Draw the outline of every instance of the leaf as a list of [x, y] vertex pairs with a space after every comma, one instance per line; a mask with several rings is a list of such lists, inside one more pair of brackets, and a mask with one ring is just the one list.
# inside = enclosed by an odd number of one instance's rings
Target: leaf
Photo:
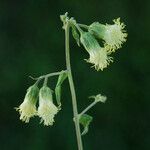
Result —
[[56, 86], [55, 90], [56, 100], [59, 108], [60, 106], [61, 108], [61, 86]]
[[75, 26], [73, 24], [72, 26], [72, 33], [73, 37], [76, 41], [78, 45], [79, 47], [80, 45], [80, 37]]
[[61, 108], [61, 86], [63, 82], [67, 77], [67, 73], [65, 73], [67, 72], [63, 73], [59, 75], [57, 83], [55, 89], [56, 100], [59, 108], [60, 106]]
[[58, 78], [58, 80], [56, 86], [60, 86], [67, 77], [69, 75], [65, 72], [61, 74], [60, 74]]
[[84, 114], [80, 117], [79, 122], [83, 127], [84, 128], [82, 134], [83, 135], [84, 135], [88, 132], [90, 123], [92, 122], [93, 118], [92, 116], [85, 114]]

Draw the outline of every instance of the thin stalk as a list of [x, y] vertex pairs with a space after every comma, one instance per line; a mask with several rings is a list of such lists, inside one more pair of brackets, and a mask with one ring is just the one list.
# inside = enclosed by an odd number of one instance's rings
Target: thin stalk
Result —
[[77, 106], [76, 95], [74, 85], [72, 74], [70, 60], [70, 55], [69, 40], [69, 29], [70, 27], [68, 22], [66, 23], [65, 34], [65, 44], [66, 48], [65, 46], [66, 58], [66, 65], [68, 72], [68, 78], [71, 92], [72, 100], [73, 112], [74, 116], [74, 120], [76, 133], [78, 148], [78, 150], [83, 150], [83, 148], [81, 134], [79, 122], [78, 111]]
[[84, 114], [89, 110], [95, 105], [99, 102], [95, 101], [92, 103], [79, 114], [80, 116]]
[[79, 26], [84, 28], [87, 29], [90, 27], [87, 25], [82, 24], [78, 24]]
[[47, 86], [48, 78], [49, 77], [45, 77], [44, 81], [43, 86]]
[[62, 70], [64, 71], [50, 73], [45, 75], [43, 75], [39, 77], [35, 78], [31, 76], [28, 76], [32, 79], [35, 80], [39, 80], [53, 76], [56, 76], [64, 73], [68, 71], [66, 70]]
[[84, 31], [80, 28], [79, 24], [74, 24], [80, 33], [81, 35]]

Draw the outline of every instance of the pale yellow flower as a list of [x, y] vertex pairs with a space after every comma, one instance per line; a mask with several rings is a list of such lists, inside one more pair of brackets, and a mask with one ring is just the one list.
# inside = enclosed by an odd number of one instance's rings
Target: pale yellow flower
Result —
[[38, 111], [38, 115], [41, 119], [41, 123], [42, 121], [46, 126], [53, 125], [54, 121], [54, 117], [57, 113], [58, 112], [58, 108], [53, 104], [52, 93], [51, 89], [49, 87], [45, 86], [41, 88], [39, 94], [39, 104]]
[[109, 56], [107, 50], [104, 48], [100, 47], [99, 43], [98, 42], [92, 34], [88, 32], [83, 32], [80, 39], [81, 42], [89, 54], [89, 59], [86, 59], [87, 62], [92, 63], [96, 70], [99, 71], [97, 70], [102, 70], [107, 67], [110, 63], [111, 62], [113, 62], [113, 58]]
[[125, 24], [120, 22], [120, 18], [113, 20], [114, 24], [112, 25], [108, 24], [104, 25], [105, 24], [100, 24], [99, 22], [95, 22], [89, 26], [89, 32], [93, 34], [96, 38], [103, 39], [104, 41], [104, 47], [106, 48], [109, 53], [114, 52], [116, 51], [114, 50], [121, 48], [122, 44], [125, 42], [126, 42], [127, 33], [126, 32], [124, 29], [125, 28]]
[[34, 104], [28, 100], [26, 100], [19, 106], [20, 107], [15, 109], [18, 110], [20, 114], [20, 120], [25, 121], [23, 122], [28, 123], [31, 117], [35, 116], [37, 113], [35, 104]]
[[41, 117], [41, 122], [44, 122], [44, 125], [49, 126], [49, 125], [53, 125], [54, 121], [54, 117], [57, 113], [58, 112], [58, 108], [54, 105], [52, 101], [44, 100], [40, 100], [40, 103], [38, 109], [38, 116]]
[[93, 64], [93, 68], [94, 66], [97, 71], [102, 70], [102, 72], [104, 68], [108, 68], [106, 67], [111, 63], [109, 62], [113, 62], [113, 58], [108, 55], [106, 50], [104, 49], [106, 48], [101, 48], [97, 49], [93, 49], [93, 50], [89, 52], [90, 57], [88, 57], [90, 58], [86, 61]]
[[125, 27], [124, 23], [122, 23], [120, 22], [120, 18], [113, 20], [114, 24], [115, 25], [108, 25], [107, 23], [106, 28], [106, 32], [105, 30], [104, 35], [105, 47], [106, 45], [108, 50], [113, 52], [117, 49], [121, 48], [122, 44], [125, 42], [126, 42], [127, 33], [126, 32], [124, 29]]
[[25, 121], [23, 122], [28, 123], [31, 117], [35, 116], [37, 113], [36, 108], [36, 104], [38, 97], [39, 90], [37, 86], [33, 85], [34, 86], [29, 87], [25, 96], [25, 98], [22, 104], [17, 108], [16, 107], [17, 112], [18, 110], [20, 114], [20, 120]]

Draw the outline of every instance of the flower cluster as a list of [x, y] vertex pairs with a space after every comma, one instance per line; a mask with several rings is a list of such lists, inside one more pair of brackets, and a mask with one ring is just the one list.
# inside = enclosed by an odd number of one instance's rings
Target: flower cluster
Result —
[[95, 22], [89, 26], [89, 32], [93, 34], [96, 37], [100, 39], [104, 40], [104, 45], [109, 52], [115, 52], [115, 50], [119, 49], [126, 40], [127, 34], [125, 30], [124, 31], [125, 25], [125, 24], [120, 22], [120, 18], [113, 20], [114, 24], [112, 25], [107, 24], [105, 25], [98, 23], [100, 22]]
[[[23, 122], [28, 123], [31, 117], [38, 116], [41, 118], [41, 122], [44, 122], [44, 125], [49, 126], [49, 125], [53, 125], [54, 121], [54, 117], [57, 113], [58, 112], [58, 108], [53, 104], [52, 91], [49, 87], [45, 86], [43, 86], [39, 91], [39, 88], [35, 85], [32, 86], [28, 88], [30, 89], [28, 89], [23, 102], [16, 110], [19, 111], [20, 115], [20, 120], [25, 121]], [[39, 98], [39, 105], [37, 110], [36, 108], [36, 104], [38, 100], [38, 96]]]
[[[113, 58], [111, 57], [110, 56], [111, 53], [116, 51], [117, 49], [121, 48], [122, 44], [126, 41], [127, 34], [125, 30], [124, 31], [125, 26], [124, 23], [122, 23], [120, 22], [120, 18], [113, 20], [114, 24], [112, 25], [107, 24], [105, 25], [98, 22], [95, 22], [88, 26], [85, 25], [88, 30], [87, 32], [84, 31], [80, 28], [85, 26], [83, 25], [76, 25], [81, 35], [80, 37], [80, 41], [89, 54], [89, 59], [87, 60], [86, 61], [93, 64], [95, 68], [97, 71], [102, 70], [105, 68], [107, 68], [111, 61], [112, 62], [113, 62]], [[102, 42], [104, 43], [103, 46], [100, 46], [100, 42], [102, 43]], [[101, 39], [103, 41], [100, 41]]]

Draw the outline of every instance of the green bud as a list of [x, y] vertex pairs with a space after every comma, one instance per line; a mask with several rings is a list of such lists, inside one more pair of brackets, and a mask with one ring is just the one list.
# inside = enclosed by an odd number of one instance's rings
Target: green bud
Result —
[[89, 98], [94, 98], [95, 100], [95, 102], [100, 102], [105, 103], [107, 99], [107, 97], [103, 95], [99, 94], [98, 94], [94, 96], [90, 96]]

